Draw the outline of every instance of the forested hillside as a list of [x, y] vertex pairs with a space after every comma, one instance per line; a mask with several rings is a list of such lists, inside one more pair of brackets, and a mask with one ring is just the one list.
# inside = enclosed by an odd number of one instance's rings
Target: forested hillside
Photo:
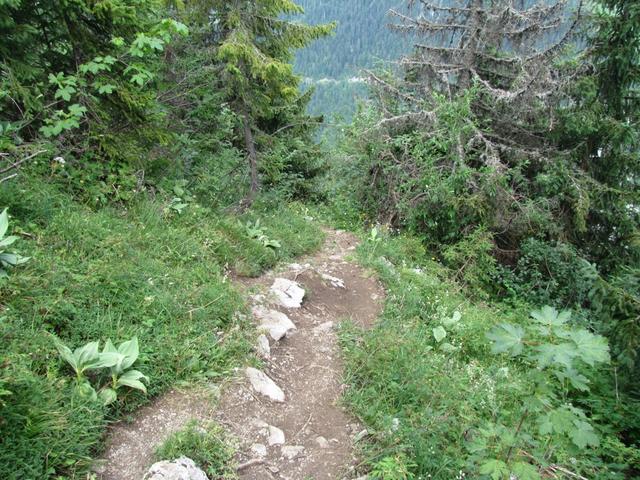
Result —
[[[10, 480], [139, 480], [152, 463], [176, 474], [150, 473], [146, 480], [332, 479], [411, 480], [633, 480], [640, 475], [640, 3], [623, 0], [566, 1], [562, 0], [390, 0], [386, 1], [200, 0], [0, 0], [0, 478]], [[323, 120], [317, 113], [343, 113], [347, 118], [330, 147], [316, 141]], [[363, 71], [379, 59], [391, 61], [394, 67]], [[356, 111], [354, 94], [368, 94]]]
[[410, 51], [412, 44], [411, 38], [391, 31], [388, 27], [391, 21], [389, 14], [391, 8], [404, 9], [404, 2], [400, 0], [355, 0], [348, 2], [332, 0], [304, 0], [299, 2], [306, 12], [301, 17], [306, 22], [313, 24], [334, 21], [338, 23], [335, 34], [319, 41], [307, 48], [298, 52], [295, 63], [296, 69], [305, 79], [303, 84], [305, 88], [314, 87], [316, 92], [310, 103], [310, 110], [314, 113], [346, 115], [348, 119], [354, 111], [356, 98], [364, 98], [367, 94], [362, 69], [385, 65], [389, 62]]

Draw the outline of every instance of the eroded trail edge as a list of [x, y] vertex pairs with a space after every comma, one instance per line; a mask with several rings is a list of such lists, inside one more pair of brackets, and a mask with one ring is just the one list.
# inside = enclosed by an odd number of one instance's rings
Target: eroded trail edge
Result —
[[[335, 329], [340, 321], [349, 319], [364, 327], [372, 325], [380, 312], [383, 295], [382, 287], [372, 276], [345, 258], [356, 248], [356, 237], [344, 232], [328, 231], [324, 248], [316, 254], [291, 265], [284, 271], [269, 273], [246, 286], [259, 291], [253, 297], [256, 322], [265, 324], [269, 347], [267, 351], [264, 337], [259, 348], [264, 359], [263, 367], [258, 373], [254, 370], [245, 371], [225, 389], [216, 413], [217, 420], [228, 428], [239, 441], [240, 477], [247, 480], [260, 479], [302, 480], [308, 478], [316, 480], [350, 478], [354, 461], [352, 443], [362, 428], [338, 404], [343, 391], [342, 376], [343, 367]], [[297, 285], [305, 291], [301, 306], [297, 306]], [[275, 328], [281, 320], [287, 333], [277, 340], [282, 329]], [[296, 326], [286, 329], [285, 315]]]
[[237, 442], [240, 479], [313, 480], [353, 478], [353, 443], [363, 428], [338, 404], [344, 389], [342, 382], [343, 367], [336, 331], [337, 324], [348, 319], [364, 327], [373, 325], [382, 307], [384, 290], [374, 277], [347, 258], [356, 248], [357, 238], [347, 232], [326, 230], [327, 238], [321, 251], [255, 279], [241, 281], [240, 286], [249, 296], [260, 336], [256, 341], [256, 352], [264, 359], [260, 369], [243, 368], [223, 388], [217, 408], [213, 404], [210, 392], [197, 390], [171, 391], [137, 412], [134, 422], [115, 424], [111, 429], [106, 450], [97, 470], [101, 480], [140, 480], [153, 462], [153, 452], [172, 433], [185, 427], [190, 420], [206, 421], [214, 419], [226, 427]]

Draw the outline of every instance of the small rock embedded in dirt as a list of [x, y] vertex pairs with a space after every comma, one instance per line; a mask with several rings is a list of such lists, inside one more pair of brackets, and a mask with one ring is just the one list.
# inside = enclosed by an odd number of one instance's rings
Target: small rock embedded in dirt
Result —
[[267, 450], [266, 446], [262, 444], [256, 443], [251, 446], [251, 452], [258, 457], [263, 458], [267, 456]]
[[153, 464], [145, 475], [143, 480], [208, 480], [207, 476], [203, 471], [198, 468], [192, 460], [186, 457], [181, 457], [173, 461], [163, 461]]
[[246, 370], [246, 374], [254, 390], [276, 402], [281, 403], [285, 401], [285, 395], [281, 388], [271, 379], [264, 373], [252, 367], [248, 367]]
[[321, 275], [323, 279], [329, 281], [333, 287], [345, 289], [345, 284], [343, 280], [339, 278], [323, 273]]
[[288, 316], [275, 310], [271, 310], [260, 307], [253, 307], [253, 315], [260, 321], [260, 327], [266, 330], [275, 341], [278, 341], [282, 338], [289, 332], [296, 329], [295, 324], [290, 320]]
[[315, 440], [318, 445], [323, 449], [329, 448], [329, 442], [324, 437], [320, 436], [315, 439]]
[[262, 333], [257, 340], [256, 350], [259, 356], [266, 359], [270, 358], [270, 346], [268, 338]]
[[282, 455], [289, 460], [293, 460], [294, 459], [299, 455], [303, 453], [305, 449], [303, 446], [282, 446], [281, 451]]
[[322, 324], [314, 328], [314, 333], [318, 334], [319, 333], [326, 333], [332, 330], [334, 326], [334, 322], [330, 321]]
[[274, 282], [270, 289], [272, 293], [276, 296], [281, 305], [286, 308], [300, 308], [305, 294], [304, 290], [297, 282], [282, 278], [277, 278]]
[[369, 435], [369, 433], [367, 429], [364, 429], [354, 436], [354, 440], [353, 438], [354, 443], [356, 443], [360, 441]]
[[280, 429], [274, 426], [269, 426], [269, 433], [268, 442], [269, 446], [279, 445], [283, 445], [285, 442], [285, 436], [284, 432]]

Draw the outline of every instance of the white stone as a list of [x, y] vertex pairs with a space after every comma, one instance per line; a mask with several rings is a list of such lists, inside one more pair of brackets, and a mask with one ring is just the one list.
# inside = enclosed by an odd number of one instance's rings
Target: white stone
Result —
[[203, 471], [198, 468], [192, 460], [186, 457], [181, 457], [173, 461], [164, 461], [158, 462], [152, 465], [145, 475], [143, 480], [208, 480], [207, 476]]
[[339, 278], [323, 273], [321, 275], [323, 279], [329, 281], [334, 288], [339, 288], [346, 289], [345, 284], [343, 280]]
[[267, 456], [267, 450], [266, 446], [262, 444], [256, 443], [251, 446], [251, 452], [255, 455], [260, 458], [263, 458]]
[[320, 436], [315, 439], [315, 440], [318, 445], [323, 449], [329, 448], [329, 443], [326, 439], [325, 437]]
[[285, 395], [281, 388], [271, 379], [264, 373], [252, 367], [248, 367], [246, 370], [246, 374], [254, 390], [276, 402], [280, 402], [281, 403], [285, 401]]
[[355, 444], [356, 443], [357, 443], [369, 435], [369, 433], [367, 429], [364, 429], [355, 435], [353, 440]]
[[391, 430], [394, 432], [398, 430], [400, 425], [400, 421], [398, 418], [394, 418], [392, 419]]
[[296, 457], [304, 452], [305, 448], [302, 446], [282, 446], [281, 451], [282, 455], [289, 460], [293, 460]]
[[284, 432], [280, 429], [274, 426], [269, 426], [269, 433], [268, 442], [269, 446], [278, 445], [283, 445], [285, 442], [285, 436]]
[[263, 333], [257, 338], [256, 350], [259, 356], [266, 359], [270, 359], [270, 344], [268, 339]]
[[295, 324], [291, 321], [287, 315], [281, 312], [260, 307], [253, 307], [253, 313], [255, 317], [260, 323], [260, 327], [269, 333], [269, 334], [275, 341], [279, 341], [283, 337], [292, 330], [296, 330]]
[[286, 308], [300, 308], [305, 294], [304, 290], [297, 282], [282, 278], [276, 278], [270, 289], [271, 291], [276, 297], [281, 305]]

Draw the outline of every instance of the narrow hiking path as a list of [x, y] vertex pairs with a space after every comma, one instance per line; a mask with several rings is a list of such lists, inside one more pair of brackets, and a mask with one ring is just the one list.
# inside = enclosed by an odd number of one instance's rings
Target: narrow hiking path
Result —
[[[141, 480], [153, 460], [153, 451], [172, 433], [182, 428], [192, 419], [203, 421], [215, 419], [225, 427], [237, 441], [240, 479], [317, 480], [351, 478], [350, 467], [354, 465], [353, 440], [363, 428], [338, 405], [343, 390], [342, 377], [343, 367], [335, 328], [341, 320], [349, 319], [365, 327], [374, 323], [381, 309], [384, 293], [380, 284], [366, 271], [346, 258], [356, 248], [357, 240], [353, 235], [340, 231], [326, 230], [327, 238], [322, 250], [280, 270], [269, 272], [258, 278], [238, 280], [240, 286], [250, 297], [256, 322], [267, 327], [256, 348], [263, 361], [262, 371], [240, 368], [237, 376], [225, 385], [216, 405], [211, 393], [203, 390], [172, 391], [138, 411], [134, 422], [117, 424], [112, 427], [98, 473], [101, 480]], [[272, 288], [275, 284], [292, 288], [293, 298], [284, 293], [281, 299]], [[304, 298], [299, 305], [296, 298], [297, 285], [304, 289]]]

